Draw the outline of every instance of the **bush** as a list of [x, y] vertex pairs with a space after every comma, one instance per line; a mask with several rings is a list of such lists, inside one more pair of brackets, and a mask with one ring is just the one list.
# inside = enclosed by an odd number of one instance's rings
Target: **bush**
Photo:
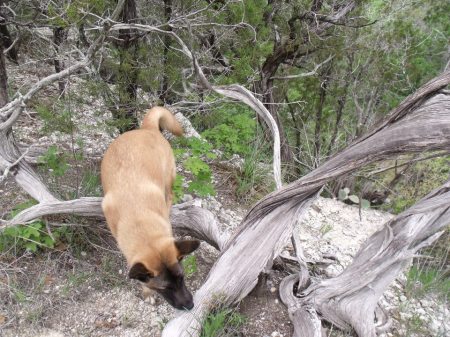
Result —
[[[174, 144], [174, 153], [176, 158], [181, 161], [185, 169], [192, 175], [192, 179], [188, 182], [186, 190], [201, 197], [205, 197], [209, 195], [215, 195], [216, 192], [212, 183], [212, 172], [210, 167], [205, 160], [209, 159], [213, 159], [217, 156], [212, 151], [212, 146], [203, 140], [195, 138], [179, 138]], [[174, 199], [175, 204], [181, 199], [185, 192], [185, 178], [178, 174], [173, 185]], [[191, 154], [186, 157], [186, 153]]]
[[[6, 252], [13, 249], [17, 255], [26, 251], [36, 252], [40, 249], [50, 248], [54, 248], [56, 243], [67, 234], [67, 229], [63, 227], [55, 229], [51, 234], [47, 231], [45, 223], [41, 220], [37, 220], [32, 223], [8, 227], [0, 233], [0, 252]], [[13, 217], [25, 209], [37, 204], [34, 200], [29, 200], [14, 207], [13, 211], [11, 213], [11, 218]]]
[[[234, 154], [238, 154], [244, 156], [251, 154], [253, 150], [252, 144], [255, 137], [256, 122], [248, 112], [243, 112], [230, 109], [229, 111], [223, 112], [221, 117], [215, 125], [208, 129], [202, 132], [202, 136], [213, 144], [214, 147], [224, 152], [225, 156], [229, 157]], [[221, 113], [220, 111], [214, 115]]]
[[223, 308], [224, 309], [219, 309], [212, 312], [208, 315], [203, 323], [201, 337], [226, 337], [239, 336], [238, 329], [243, 325], [245, 321], [245, 317], [239, 313], [231, 309]]

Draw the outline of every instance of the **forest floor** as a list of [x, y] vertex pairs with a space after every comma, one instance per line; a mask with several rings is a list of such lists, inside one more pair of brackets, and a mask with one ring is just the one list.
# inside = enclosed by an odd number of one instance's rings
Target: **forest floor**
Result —
[[[149, 300], [143, 300], [138, 283], [127, 280], [127, 267], [104, 221], [71, 216], [67, 217], [49, 217], [50, 221], [66, 228], [66, 234], [72, 244], [61, 244], [50, 250], [42, 250], [37, 253], [5, 254], [0, 255], [0, 335], [5, 337], [84, 336], [159, 337], [165, 325], [176, 313], [167, 303], [157, 296]], [[319, 198], [297, 226], [307, 259], [317, 263], [330, 254], [336, 258], [336, 263], [314, 271], [316, 277], [333, 277], [342, 271], [351, 261], [361, 243], [393, 216], [374, 210], [361, 210], [361, 216], [358, 208], [335, 200]], [[51, 144], [61, 144], [69, 153], [75, 148], [84, 152], [85, 157], [84, 166], [97, 173], [101, 155], [116, 133], [105, 127], [108, 114], [102, 112], [102, 101], [85, 95], [83, 101], [78, 101], [71, 118], [77, 121], [77, 140], [70, 135], [51, 131], [41, 132], [45, 126], [35, 116], [34, 110], [24, 114], [15, 128], [15, 135], [25, 144], [38, 144], [47, 147]], [[444, 337], [450, 331], [448, 305], [431, 294], [419, 298], [405, 291], [405, 278], [403, 274], [386, 292], [380, 302], [382, 306], [393, 319], [392, 329], [385, 336]], [[245, 319], [244, 323], [225, 336], [270, 337], [292, 336], [293, 329], [287, 311], [278, 296], [278, 285], [287, 272], [278, 268], [269, 275], [266, 285], [257, 293], [250, 294], [235, 308]], [[212, 211], [217, 217], [223, 231], [232, 232], [239, 224], [247, 209], [231, 197], [229, 179], [225, 176], [216, 176], [217, 198], [202, 199], [202, 206]], [[195, 253], [197, 270], [187, 278], [187, 285], [193, 292], [201, 286], [218, 255], [217, 251], [204, 243]], [[53, 191], [67, 199], [74, 196], [69, 193], [75, 186], [79, 189], [81, 177], [77, 173], [86, 168], [72, 161], [70, 173], [60, 178], [53, 177], [47, 172], [39, 172], [47, 177]], [[2, 219], [17, 205], [29, 199], [10, 177], [0, 185], [0, 207]], [[33, 80], [33, 69], [24, 69], [28, 77], [21, 80], [21, 72], [14, 77], [17, 83]], [[327, 336], [353, 336], [338, 331], [331, 326], [326, 326]], [[283, 254], [293, 255], [293, 248], [288, 244]], [[94, 196], [102, 191], [94, 188]]]
[[[15, 260], [2, 260], [2, 265], [10, 265], [10, 270], [1, 274], [9, 277], [1, 281], [8, 286], [1, 289], [0, 323], [3, 336], [125, 336], [159, 336], [165, 325], [176, 313], [166, 302], [157, 296], [150, 300], [142, 298], [138, 284], [127, 280], [125, 263], [103, 221], [83, 220], [76, 232], [80, 244], [76, 247], [63, 247], [36, 255], [29, 253]], [[357, 251], [359, 244], [391, 218], [390, 214], [372, 210], [363, 210], [360, 220], [358, 207], [347, 205], [335, 200], [319, 198], [298, 227], [307, 258], [312, 261], [320, 261], [325, 254], [337, 257], [337, 262], [318, 273], [330, 277], [339, 273]], [[396, 281], [385, 294], [381, 301], [382, 305], [394, 319], [393, 329], [385, 336], [444, 336], [449, 327], [445, 319], [449, 314], [448, 307], [432, 296], [428, 296], [418, 299], [404, 294], [405, 277]], [[269, 275], [267, 285], [257, 294], [251, 294], [240, 303], [236, 309], [245, 319], [245, 324], [226, 336], [270, 337], [292, 335], [292, 328], [287, 311], [278, 298], [278, 286], [282, 278], [287, 275], [286, 271], [275, 270]], [[188, 288], [194, 291], [201, 286], [219, 253], [204, 243], [194, 254], [196, 258], [196, 272], [187, 278]], [[215, 213], [222, 225], [230, 231], [238, 224], [245, 211], [236, 207], [232, 210], [223, 207], [219, 201], [210, 198], [203, 201], [203, 206]], [[352, 336], [338, 331], [329, 326], [327, 336]], [[288, 245], [284, 254], [292, 254], [292, 247]], [[15, 198], [8, 189], [6, 195]]]

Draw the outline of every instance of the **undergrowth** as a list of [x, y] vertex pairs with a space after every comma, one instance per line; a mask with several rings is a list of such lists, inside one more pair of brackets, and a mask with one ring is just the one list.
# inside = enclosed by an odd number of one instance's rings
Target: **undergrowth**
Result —
[[[7, 252], [13, 255], [17, 255], [27, 251], [35, 253], [40, 249], [50, 248], [54, 248], [56, 244], [62, 240], [66, 239], [69, 234], [69, 230], [65, 227], [60, 227], [53, 230], [49, 231], [44, 221], [40, 220], [37, 220], [30, 223], [7, 227], [0, 234], [0, 252], [5, 253]], [[29, 200], [14, 207], [10, 214], [10, 219], [25, 209], [37, 204], [35, 200]]]
[[176, 158], [190, 175], [190, 179], [186, 180], [184, 176], [178, 174], [173, 185], [174, 201], [175, 203], [179, 201], [186, 192], [193, 193], [200, 197], [205, 197], [209, 195], [215, 195], [216, 193], [212, 180], [212, 171], [208, 163], [208, 161], [216, 158], [216, 154], [212, 150], [212, 146], [206, 141], [194, 137], [190, 138], [179, 138], [174, 143], [174, 154]]
[[236, 337], [241, 336], [239, 332], [240, 328], [245, 322], [246, 318], [235, 310], [228, 308], [220, 308], [215, 310], [208, 314], [202, 325], [201, 337]]

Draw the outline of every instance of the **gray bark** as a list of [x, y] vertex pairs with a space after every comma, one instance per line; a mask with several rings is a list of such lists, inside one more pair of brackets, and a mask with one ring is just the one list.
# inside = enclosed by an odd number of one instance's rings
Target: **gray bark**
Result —
[[[198, 336], [200, 323], [218, 296], [224, 304], [236, 303], [248, 294], [256, 283], [259, 274], [291, 235], [292, 227], [313, 201], [321, 187], [328, 181], [347, 174], [377, 160], [385, 159], [401, 153], [450, 148], [450, 96], [435, 94], [450, 82], [450, 72], [446, 72], [428, 83], [406, 99], [379, 126], [303, 178], [270, 194], [257, 203], [249, 212], [238, 230], [229, 241], [218, 260], [211, 270], [206, 281], [194, 296], [195, 308], [190, 312], [181, 314], [170, 322], [163, 331], [163, 336]], [[233, 272], [228, 271], [232, 264]]]
[[[294, 304], [290, 303], [291, 308], [297, 306], [303, 310], [307, 308], [319, 311], [323, 318], [344, 330], [354, 329], [359, 336], [375, 337], [377, 330], [374, 323], [377, 304], [382, 294], [415, 255], [418, 250], [430, 244], [440, 236], [445, 228], [450, 222], [450, 181], [432, 192], [415, 205], [386, 224], [383, 229], [377, 232], [367, 239], [358, 252], [352, 264], [337, 277], [323, 280], [313, 284], [305, 290], [300, 299], [297, 298]], [[303, 320], [308, 319], [296, 310], [297, 316]], [[299, 334], [299, 336], [313, 336], [313, 334]], [[284, 287], [283, 292], [289, 291], [288, 287]]]

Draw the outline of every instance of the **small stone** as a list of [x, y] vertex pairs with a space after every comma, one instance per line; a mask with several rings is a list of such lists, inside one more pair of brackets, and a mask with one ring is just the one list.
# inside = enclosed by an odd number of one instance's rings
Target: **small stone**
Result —
[[423, 308], [424, 307], [432, 307], [432, 305], [431, 301], [429, 301], [424, 299], [420, 301], [420, 302]]
[[420, 308], [416, 310], [416, 313], [420, 315], [426, 315], [426, 311], [422, 308]]
[[275, 304], [278, 304], [279, 302], [279, 300], [277, 299], [275, 299]]
[[189, 194], [185, 194], [182, 198], [182, 200], [181, 198], [182, 202], [188, 202], [192, 200], [193, 200], [193, 196]]
[[271, 287], [270, 290], [271, 293], [275, 293], [276, 292], [276, 288], [275, 287]]
[[87, 255], [88, 254], [84, 251], [82, 251], [81, 254], [81, 256], [86, 257]]
[[399, 298], [401, 302], [405, 302], [407, 300], [406, 296], [402, 295], [399, 297]]
[[434, 332], [435, 332], [439, 331], [442, 326], [442, 323], [435, 319], [432, 319], [430, 323], [430, 329]]

